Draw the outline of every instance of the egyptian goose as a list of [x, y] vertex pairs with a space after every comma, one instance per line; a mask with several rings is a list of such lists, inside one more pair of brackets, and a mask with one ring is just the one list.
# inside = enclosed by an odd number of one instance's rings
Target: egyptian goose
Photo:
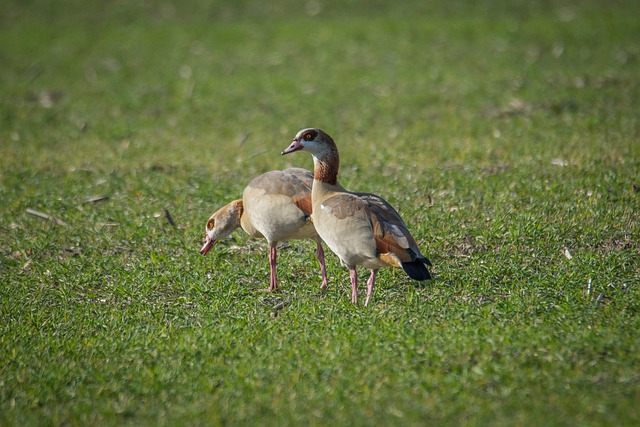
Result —
[[252, 180], [245, 189], [241, 200], [235, 200], [215, 212], [208, 220], [206, 226], [206, 241], [200, 252], [204, 256], [220, 240], [232, 233], [239, 226], [248, 234], [254, 237], [264, 237], [269, 245], [270, 285], [266, 291], [270, 292], [278, 290], [276, 273], [277, 257], [277, 243], [284, 240], [309, 238], [316, 242], [316, 255], [320, 263], [322, 276], [321, 290], [325, 290], [327, 286], [327, 279], [322, 242], [310, 220], [311, 206], [311, 188], [313, 176], [310, 171], [300, 168], [291, 168], [284, 170], [276, 170], [265, 173]]
[[357, 275], [356, 266], [360, 265], [370, 270], [371, 274], [367, 282], [366, 306], [370, 299], [373, 290], [378, 269], [385, 266], [401, 267], [411, 279], [428, 281], [431, 277], [426, 265], [431, 266], [430, 262], [420, 251], [416, 243], [399, 214], [391, 205], [380, 197], [372, 194], [348, 192], [338, 183], [339, 157], [337, 146], [332, 138], [322, 130], [310, 128], [301, 130], [282, 154], [303, 150], [312, 154], [314, 162], [314, 177], [311, 194], [312, 204], [312, 221], [319, 235], [345, 266], [349, 268], [352, 288], [352, 302], [357, 304]]

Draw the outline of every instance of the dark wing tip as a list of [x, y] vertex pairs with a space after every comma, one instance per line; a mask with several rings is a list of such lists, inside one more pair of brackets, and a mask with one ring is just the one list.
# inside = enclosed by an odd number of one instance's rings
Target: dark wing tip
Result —
[[[415, 261], [402, 263], [402, 268], [410, 278], [420, 281], [429, 280], [432, 278], [423, 260], [419, 260]], [[430, 263], [427, 265], [431, 265]]]

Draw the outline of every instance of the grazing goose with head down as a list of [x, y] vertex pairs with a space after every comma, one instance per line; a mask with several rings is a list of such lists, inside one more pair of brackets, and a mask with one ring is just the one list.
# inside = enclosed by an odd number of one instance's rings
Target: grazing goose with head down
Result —
[[366, 306], [370, 299], [374, 286], [378, 269], [385, 266], [402, 268], [411, 279], [420, 280], [432, 279], [426, 266], [431, 266], [430, 262], [420, 251], [416, 243], [399, 214], [388, 202], [376, 195], [364, 193], [353, 193], [346, 190], [338, 183], [339, 156], [337, 146], [331, 137], [320, 129], [309, 128], [299, 131], [291, 145], [281, 153], [286, 154], [301, 150], [311, 153], [314, 161], [314, 179], [311, 193], [312, 209], [312, 220], [318, 234], [349, 270], [352, 289], [352, 302], [357, 303], [357, 275], [356, 266], [360, 265], [370, 270], [370, 276], [367, 282]]
[[220, 240], [232, 233], [239, 226], [248, 234], [254, 237], [264, 237], [269, 244], [270, 286], [266, 291], [270, 292], [278, 290], [276, 273], [277, 257], [277, 243], [284, 240], [309, 238], [316, 242], [316, 255], [320, 263], [322, 276], [321, 290], [326, 290], [327, 280], [323, 248], [321, 240], [309, 218], [311, 211], [311, 187], [313, 176], [310, 171], [299, 168], [290, 168], [285, 170], [274, 170], [261, 175], [252, 180], [244, 190], [242, 199], [235, 200], [215, 212], [207, 221], [205, 243], [200, 252], [204, 255]]

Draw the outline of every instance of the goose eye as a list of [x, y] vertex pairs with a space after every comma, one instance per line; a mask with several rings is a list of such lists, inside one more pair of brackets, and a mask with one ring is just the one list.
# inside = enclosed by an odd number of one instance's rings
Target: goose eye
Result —
[[304, 139], [309, 141], [313, 139], [313, 135], [311, 133], [307, 133], [304, 135]]
[[207, 228], [208, 230], [212, 230], [214, 227], [214, 220], [210, 220], [207, 224]]

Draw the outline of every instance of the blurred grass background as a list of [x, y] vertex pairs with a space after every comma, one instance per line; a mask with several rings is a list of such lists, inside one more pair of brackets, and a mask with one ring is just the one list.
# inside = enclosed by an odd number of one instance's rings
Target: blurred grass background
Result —
[[[241, 160], [251, 156], [261, 170], [274, 166], [273, 153], [301, 126], [324, 127], [339, 140], [360, 141], [366, 134], [376, 154], [412, 141], [425, 148], [409, 155], [426, 166], [449, 161], [460, 163], [472, 158], [493, 163], [493, 158], [558, 156], [586, 143], [604, 156], [616, 154], [617, 138], [605, 129], [634, 132], [634, 121], [612, 111], [633, 108], [637, 48], [633, 38], [637, 31], [632, 2], [606, 5], [601, 2], [525, 2], [472, 4], [468, 2], [396, 5], [356, 2], [279, 3], [260, 6], [251, 2], [108, 2], [43, 2], [5, 3], [3, 38], [4, 137], [19, 144], [28, 141], [35, 148], [27, 160], [44, 158], [77, 166], [90, 163], [107, 167], [135, 162], [170, 162], [177, 157], [215, 169], [228, 165], [250, 167]], [[513, 105], [532, 112], [514, 123], [496, 119], [495, 114]], [[588, 141], [576, 141], [575, 125], [596, 128]], [[546, 154], [534, 142], [549, 139], [549, 127], [563, 144], [544, 144]], [[570, 120], [565, 133], [558, 135], [555, 123]], [[496, 144], [497, 133], [504, 135], [503, 144]], [[354, 144], [343, 144], [348, 155]], [[26, 120], [32, 125], [27, 128], [19, 125]]]

